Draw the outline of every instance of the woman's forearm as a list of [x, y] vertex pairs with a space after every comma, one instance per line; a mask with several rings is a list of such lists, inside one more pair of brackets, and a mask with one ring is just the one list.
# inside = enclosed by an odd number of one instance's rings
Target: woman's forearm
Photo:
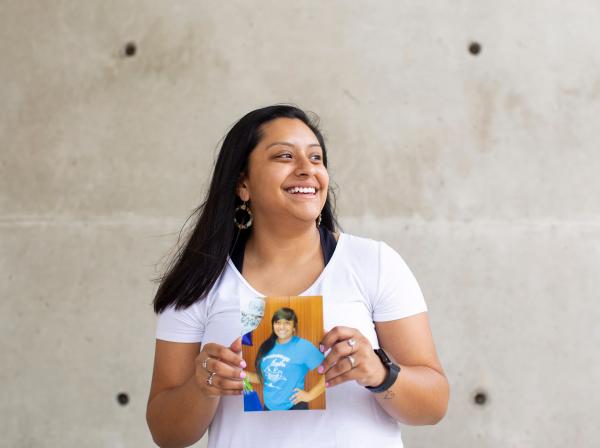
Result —
[[383, 392], [375, 394], [376, 399], [383, 409], [392, 417], [402, 423], [412, 425], [428, 425], [438, 423], [446, 413], [449, 395], [449, 386], [446, 377], [432, 368], [424, 366], [401, 366], [401, 370], [393, 386]]
[[320, 375], [319, 380], [308, 392], [310, 398], [309, 401], [311, 401], [315, 399], [321, 395], [325, 390], [325, 377], [324, 375]]
[[306, 392], [308, 395], [308, 400], [306, 401], [312, 401], [324, 392], [325, 392], [325, 376], [323, 375], [319, 375], [319, 380], [310, 390]]
[[162, 448], [176, 448], [189, 446], [200, 440], [208, 428], [214, 416], [219, 403], [220, 397], [209, 397], [203, 394], [195, 382], [195, 377], [191, 376], [185, 383], [178, 387], [164, 391], [154, 397], [147, 407], [147, 422], [155, 443]]

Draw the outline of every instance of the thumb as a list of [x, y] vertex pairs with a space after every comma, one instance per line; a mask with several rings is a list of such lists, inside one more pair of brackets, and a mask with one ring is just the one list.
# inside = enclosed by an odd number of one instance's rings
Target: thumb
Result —
[[319, 348], [321, 352], [323, 352], [325, 351], [321, 349], [322, 345], [322, 341], [328, 333], [330, 331], [326, 329], [323, 329], [323, 336], [320, 343], [319, 342], [320, 347]]
[[242, 345], [241, 341], [242, 339], [240, 335], [230, 346], [230, 349], [235, 352], [238, 353], [242, 351]]

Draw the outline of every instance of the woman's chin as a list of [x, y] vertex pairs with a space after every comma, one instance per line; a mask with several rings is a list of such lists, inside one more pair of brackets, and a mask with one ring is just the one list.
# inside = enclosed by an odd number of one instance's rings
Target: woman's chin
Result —
[[314, 224], [317, 220], [319, 216], [319, 213], [315, 214], [312, 212], [310, 213], [308, 213], [300, 215], [294, 215], [294, 216], [298, 222], [298, 223], [309, 224]]
[[299, 207], [290, 209], [290, 215], [296, 219], [300, 221], [307, 222], [315, 222], [318, 218], [321, 213], [322, 207], [314, 203], [313, 206], [307, 207]]

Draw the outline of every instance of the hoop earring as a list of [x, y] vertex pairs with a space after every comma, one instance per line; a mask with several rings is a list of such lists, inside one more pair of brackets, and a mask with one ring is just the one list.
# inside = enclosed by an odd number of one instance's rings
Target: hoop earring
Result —
[[[238, 206], [234, 211], [234, 215], [233, 220], [238, 229], [242, 230], [251, 227], [253, 219], [251, 210], [249, 206], [247, 205], [247, 201], [244, 201], [242, 205]], [[243, 211], [246, 213], [246, 217], [245, 222], [238, 222], [236, 218], [236, 214], [241, 211]]]
[[317, 228], [320, 227], [322, 220], [322, 214], [320, 214], [316, 221], [316, 226]]

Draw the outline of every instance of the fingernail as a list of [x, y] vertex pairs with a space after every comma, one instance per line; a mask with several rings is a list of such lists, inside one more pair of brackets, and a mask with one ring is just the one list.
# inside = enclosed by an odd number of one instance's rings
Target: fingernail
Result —
[[242, 379], [246, 377], [246, 373], [245, 371], [241, 371], [240, 375], [240, 379], [241, 377]]
[[322, 374], [324, 370], [324, 368], [321, 364], [321, 366], [319, 366], [317, 370], [319, 374]]
[[325, 386], [327, 389], [330, 385], [330, 383], [328, 382], [327, 383], [326, 381]]
[[247, 366], [246, 362], [243, 359], [240, 363], [240, 365], [242, 368], [246, 368]]
[[320, 351], [323, 352], [324, 352], [324, 347], [321, 343], [319, 346]]

